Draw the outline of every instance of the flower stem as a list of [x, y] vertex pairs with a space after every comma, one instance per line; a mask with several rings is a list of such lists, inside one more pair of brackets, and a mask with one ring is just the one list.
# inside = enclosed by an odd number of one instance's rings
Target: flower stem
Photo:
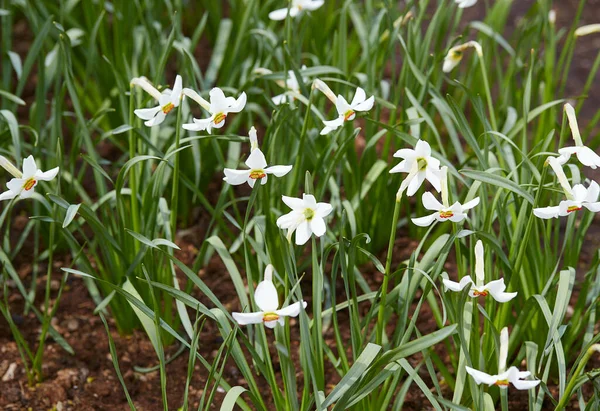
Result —
[[[174, 159], [173, 182], [172, 190], [170, 223], [172, 232], [173, 240], [175, 240], [176, 234], [177, 222], [178, 200], [179, 183], [180, 161], [180, 153], [176, 152]], [[174, 150], [179, 150], [182, 110], [181, 104], [180, 103], [177, 109], [176, 133]]]
[[[134, 232], [140, 232], [139, 206], [137, 197], [138, 187], [137, 165], [134, 165], [130, 171], [130, 184], [131, 193], [130, 197], [131, 203], [131, 211], [132, 227]], [[129, 116], [129, 125], [132, 127], [129, 131], [129, 152], [130, 160], [136, 156], [136, 151], [137, 141], [135, 133], [133, 129], [133, 124], [135, 120], [134, 113], [134, 99], [133, 86], [131, 86], [130, 91]]]
[[571, 396], [571, 394], [577, 382], [577, 379], [584, 369], [591, 356], [595, 352], [600, 352], [600, 344], [594, 344], [588, 349], [579, 363], [568, 384], [563, 395], [560, 400], [555, 410], [561, 410], [565, 408]]
[[381, 293], [377, 324], [377, 330], [376, 343], [380, 345], [382, 344], [384, 330], [385, 326], [384, 321], [386, 300], [389, 278], [391, 275], [391, 267], [393, 250], [396, 237], [397, 226], [399, 217], [402, 194], [400, 191], [396, 197], [396, 198], [390, 236], [388, 246], [388, 250], [386, 258], [386, 264]]
[[494, 109], [489, 82], [485, 66], [485, 62], [482, 54], [478, 54], [483, 80], [486, 94], [486, 98], [488, 107], [491, 124], [493, 130], [497, 132], [497, 126]]

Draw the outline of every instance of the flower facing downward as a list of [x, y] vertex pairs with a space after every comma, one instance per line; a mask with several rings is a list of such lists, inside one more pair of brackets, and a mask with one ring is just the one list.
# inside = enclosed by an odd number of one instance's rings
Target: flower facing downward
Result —
[[229, 113], [238, 113], [245, 107], [247, 98], [245, 92], [242, 92], [238, 99], [231, 97], [225, 97], [224, 92], [219, 88], [214, 88], [209, 93], [210, 99], [210, 103], [205, 100], [194, 91], [190, 89], [184, 89], [184, 94], [196, 101], [212, 115], [208, 118], [204, 119], [193, 119], [193, 123], [188, 123], [183, 125], [183, 129], [194, 131], [201, 131], [206, 130], [210, 135], [212, 128], [222, 128]]
[[469, 297], [487, 297], [488, 295], [498, 302], [504, 303], [509, 301], [516, 297], [517, 293], [509, 293], [505, 292], [506, 286], [503, 279], [495, 280], [485, 284], [484, 249], [481, 240], [476, 242], [475, 251], [475, 255], [476, 261], [475, 266], [476, 282], [473, 282], [471, 276], [465, 276], [458, 283], [447, 279], [442, 280], [447, 289], [458, 292], [469, 286], [470, 288]]
[[287, 174], [292, 169], [292, 165], [282, 166], [275, 166], [267, 167], [267, 163], [264, 155], [258, 146], [256, 129], [253, 126], [250, 131], [251, 149], [251, 153], [245, 163], [250, 168], [247, 170], [238, 170], [225, 168], [224, 171], [225, 176], [223, 180], [232, 185], [239, 185], [247, 182], [253, 188], [256, 180], [260, 179], [262, 185], [266, 184], [268, 178], [267, 175], [272, 174], [277, 177], [281, 177]]
[[299, 315], [301, 307], [306, 308], [308, 304], [304, 301], [300, 301], [278, 310], [279, 304], [277, 292], [272, 280], [273, 271], [273, 267], [270, 263], [265, 269], [264, 280], [259, 283], [255, 291], [254, 297], [256, 304], [261, 311], [252, 313], [231, 313], [234, 319], [239, 325], [258, 324], [262, 323], [269, 328], [275, 328], [278, 323], [283, 326], [285, 323], [285, 317], [295, 317]]
[[351, 121], [356, 117], [356, 112], [368, 111], [374, 106], [374, 96], [370, 96], [367, 100], [365, 91], [362, 88], [358, 87], [353, 98], [351, 103], [348, 103], [344, 97], [339, 94], [335, 100], [335, 104], [338, 114], [338, 118], [328, 121], [324, 121], [325, 126], [320, 133], [322, 135], [326, 135], [340, 127], [347, 121]]
[[584, 165], [594, 169], [600, 166], [600, 156], [594, 152], [594, 151], [583, 144], [580, 133], [574, 108], [568, 103], [564, 105], [564, 110], [567, 116], [572, 135], [575, 142], [575, 146], [561, 148], [558, 151], [560, 155], [558, 159], [559, 164], [563, 165], [570, 159], [571, 155], [575, 154], [580, 162]]
[[290, 242], [292, 234], [296, 231], [295, 242], [298, 246], [306, 243], [314, 233], [318, 238], [326, 233], [326, 226], [324, 218], [332, 212], [333, 208], [330, 204], [322, 202], [317, 203], [315, 197], [309, 194], [303, 194], [303, 199], [284, 196], [282, 196], [283, 202], [293, 210], [277, 219], [277, 226], [282, 229], [287, 229], [287, 238]]
[[[302, 11], [310, 11], [315, 10], [319, 8], [324, 4], [324, 0], [292, 0], [289, 10], [290, 17], [295, 17], [299, 15]], [[288, 7], [279, 9], [269, 13], [269, 19], [276, 21], [284, 20], [288, 14]]]
[[138, 109], [134, 110], [135, 115], [144, 120], [146, 120], [144, 124], [149, 127], [155, 126], [161, 124], [169, 113], [180, 104], [182, 96], [182, 77], [177, 74], [173, 90], [167, 89], [161, 93], [144, 77], [135, 78], [131, 80], [131, 85], [135, 85], [141, 87], [159, 102], [158, 106], [152, 108]]
[[457, 3], [459, 8], [466, 8], [471, 7], [477, 3], [477, 0], [455, 0], [455, 3]]
[[431, 156], [431, 147], [426, 141], [418, 140], [415, 149], [402, 149], [397, 151], [393, 156], [404, 159], [389, 171], [391, 173], [408, 173], [408, 175], [401, 185], [400, 192], [407, 188], [407, 195], [412, 196], [420, 187], [426, 178], [438, 192], [441, 191], [441, 178], [440, 161]]
[[536, 387], [540, 382], [540, 380], [524, 380], [532, 374], [528, 371], [519, 371], [518, 367], [512, 366], [507, 370], [506, 366], [508, 351], [508, 330], [506, 327], [501, 330], [500, 341], [500, 349], [498, 375], [491, 375], [481, 371], [476, 370], [470, 367], [466, 366], [466, 370], [473, 378], [478, 385], [483, 383], [489, 386], [496, 385], [504, 390], [511, 384], [516, 388], [520, 390], [528, 390]]
[[13, 199], [17, 196], [22, 199], [32, 197], [35, 187], [39, 181], [49, 181], [55, 178], [59, 171], [59, 167], [57, 167], [45, 172], [41, 171], [37, 166], [34, 157], [31, 155], [23, 161], [23, 172], [19, 171], [15, 166], [2, 156], [0, 156], [0, 165], [15, 177], [7, 183], [8, 190], [0, 194], [0, 201]]
[[482, 57], [482, 50], [481, 46], [478, 42], [474, 41], [470, 41], [468, 42], [451, 48], [448, 52], [444, 59], [443, 68], [443, 72], [448, 73], [454, 69], [461, 61], [463, 57], [465, 50], [469, 48], [474, 48], [479, 56]]
[[480, 199], [478, 197], [468, 202], [463, 205], [457, 202], [449, 206], [448, 194], [447, 167], [445, 166], [441, 168], [441, 180], [442, 204], [435, 198], [431, 192], [424, 193], [422, 197], [422, 201], [425, 208], [429, 210], [435, 211], [435, 213], [419, 218], [412, 218], [412, 222], [416, 225], [423, 227], [430, 226], [435, 220], [442, 222], [446, 221], [459, 222], [465, 219], [467, 216], [466, 212], [479, 204]]
[[593, 180], [587, 189], [581, 184], [577, 184], [572, 189], [560, 164], [560, 159], [553, 157], [549, 157], [548, 162], [555, 172], [567, 199], [560, 202], [558, 206], [552, 206], [533, 209], [534, 216], [544, 219], [557, 218], [561, 216], [566, 216], [572, 213], [580, 210], [584, 207], [593, 212], [600, 212], [600, 202], [597, 201], [600, 194], [600, 186]]

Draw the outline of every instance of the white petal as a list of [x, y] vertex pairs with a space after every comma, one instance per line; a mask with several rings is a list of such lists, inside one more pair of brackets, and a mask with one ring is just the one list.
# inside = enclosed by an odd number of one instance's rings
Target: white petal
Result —
[[304, 193], [302, 198], [304, 203], [304, 206], [308, 208], [316, 209], [317, 205], [316, 199], [315, 199], [314, 195]]
[[251, 170], [238, 170], [225, 168], [224, 171], [225, 176], [224, 181], [231, 185], [240, 185], [248, 181]]
[[245, 163], [250, 169], [261, 170], [268, 166], [264, 155], [261, 150], [257, 148], [257, 149], [253, 150], [247, 159]]
[[9, 181], [6, 183], [8, 189], [14, 192], [19, 193], [23, 190], [24, 185], [27, 180], [26, 179], [18, 178], [14, 178]]
[[443, 279], [443, 283], [446, 287], [448, 289], [452, 291], [456, 291], [457, 292], [462, 290], [468, 285], [473, 284], [473, 282], [470, 276], [465, 276], [459, 281], [461, 282], [455, 282], [448, 279]]
[[258, 324], [263, 322], [264, 312], [248, 313], [243, 313], [233, 312], [232, 315], [234, 319], [239, 325]]
[[394, 153], [393, 157], [407, 159], [412, 159], [416, 158], [416, 154], [414, 150], [412, 149], [400, 149]]
[[421, 172], [420, 172], [412, 178], [408, 184], [407, 195], [408, 197], [413, 196], [420, 187], [425, 179], [425, 173]]
[[359, 104], [362, 103], [366, 100], [366, 94], [364, 90], [360, 87], [359, 86], [356, 90], [355, 94], [350, 105], [353, 108]]
[[295, 237], [295, 241], [297, 245], [302, 245], [306, 243], [310, 238], [312, 234], [312, 232], [307, 221], [304, 221], [297, 227]]
[[295, 228], [298, 224], [304, 220], [304, 214], [300, 211], [291, 211], [290, 213], [283, 215], [278, 218], [276, 223], [278, 227], [282, 229], [286, 229]]
[[298, 316], [301, 310], [301, 306], [305, 309], [307, 306], [307, 302], [303, 301], [299, 301], [281, 309], [276, 311], [275, 313], [281, 316], [285, 316], [294, 317]]
[[280, 9], [270, 12], [268, 16], [270, 20], [279, 21], [283, 20], [287, 17], [288, 11], [287, 7], [282, 9]]
[[322, 217], [314, 216], [310, 222], [310, 227], [312, 232], [318, 237], [320, 237], [325, 234], [326, 230], [326, 225], [324, 220]]
[[478, 286], [484, 285], [485, 277], [484, 254], [484, 249], [482, 241], [478, 240], [475, 246], [475, 264], [476, 282]]
[[20, 199], [24, 199], [32, 197], [35, 192], [35, 190], [34, 189], [37, 184], [37, 180], [36, 182], [31, 189], [27, 190], [22, 190], [19, 195]]
[[590, 211], [595, 212], [599, 212], [600, 210], [600, 202], [586, 203], [588, 202], [581, 204]]
[[315, 215], [319, 217], [323, 218], [329, 215], [333, 210], [332, 204], [321, 202], [318, 203], [316, 203], [315, 210]]
[[213, 119], [213, 117], [209, 117], [211, 118], [203, 119], [193, 119], [193, 123], [191, 123], [183, 124], [182, 127], [187, 130], [194, 131], [200, 131], [207, 130], [210, 126], [211, 123]]
[[274, 329], [277, 325], [281, 319], [281, 318], [278, 320], [264, 322], [264, 324], [267, 328]]
[[210, 110], [211, 114], [214, 114], [225, 111], [228, 105], [227, 100], [225, 96], [223, 91], [217, 87], [213, 87], [209, 93], [210, 105]]
[[329, 120], [323, 121], [326, 127], [332, 129], [330, 130], [335, 130], [344, 124], [344, 117], [343, 115], [333, 120]]
[[287, 97], [285, 93], [283, 94], [277, 95], [271, 98], [272, 102], [276, 105], [280, 105], [287, 102]]
[[23, 179], [26, 180], [34, 176], [38, 170], [34, 157], [30, 154], [23, 162]]
[[305, 204], [303, 199], [293, 197], [283, 196], [282, 195], [282, 199], [285, 204], [293, 210], [298, 210], [303, 209], [305, 208]]
[[429, 210], [435, 211], [439, 211], [443, 209], [444, 208], [443, 204], [438, 201], [433, 195], [431, 192], [425, 192], [422, 197], [422, 202], [424, 207]]
[[321, 130], [320, 135], [326, 135], [330, 133], [330, 132], [334, 130], [333, 129], [329, 127], [325, 127]]
[[151, 127], [156, 126], [162, 123], [166, 117], [166, 115], [161, 109], [156, 115], [156, 116], [149, 120], [143, 123], [148, 127]]
[[439, 173], [432, 169], [428, 167], [425, 172], [425, 176], [426, 178], [431, 184], [437, 192], [441, 192], [441, 177]]
[[587, 202], [595, 202], [597, 201], [600, 194], [600, 185], [594, 181], [592, 181], [589, 186], [587, 190], [587, 194], [585, 198], [586, 203]]
[[161, 107], [157, 105], [157, 107], [150, 108], [138, 109], [134, 110], [134, 114], [143, 120], [149, 120], [155, 117], [158, 112], [161, 111]]
[[558, 206], [551, 206], [553, 207], [549, 207], [537, 208], [533, 210], [534, 215], [538, 217], [539, 218], [545, 219], [558, 218], [559, 216], [559, 211], [560, 211]]
[[303, 2], [302, 7], [303, 9], [308, 10], [315, 10], [319, 8], [324, 4], [324, 0], [314, 0], [310, 1], [307, 1]]
[[440, 214], [437, 212], [430, 215], [422, 217], [417, 218], [413, 218], [411, 219], [414, 224], [421, 227], [426, 227], [431, 225], [436, 219], [436, 217]]
[[242, 92], [238, 99], [237, 100], [236, 99], [234, 104], [229, 107], [227, 111], [233, 113], [237, 113], [239, 112], [245, 107], [247, 99], [247, 96], [245, 92]]
[[338, 95], [336, 99], [335, 105], [338, 113], [342, 119], [347, 111], [351, 110], [351, 106], [350, 105], [343, 96], [339, 95]]
[[255, 301], [258, 307], [263, 311], [276, 311], [279, 305], [277, 292], [275, 287], [272, 281], [264, 280], [259, 283], [255, 291]]
[[491, 386], [491, 385], [495, 384], [498, 380], [498, 376], [488, 374], [474, 369], [470, 367], [466, 366], [466, 371], [473, 377], [475, 381], [478, 385], [483, 383]]
[[59, 171], [59, 167], [56, 167], [48, 171], [44, 172], [38, 169], [34, 176], [36, 180], [47, 181], [54, 179], [57, 175]]
[[472, 209], [480, 203], [480, 198], [478, 197], [462, 205], [462, 210], [464, 211]]
[[265, 168], [264, 169], [265, 173], [270, 174], [272, 174], [278, 177], [280, 177], [284, 176], [290, 172], [293, 166], [289, 165], [281, 165], [279, 166], [273, 166]]
[[362, 112], [371, 110], [374, 104], [375, 100], [374, 101], [374, 96], [372, 96], [368, 98], [368, 99], [354, 107], [354, 110]]
[[178, 107], [182, 97], [182, 79], [180, 75], [177, 75], [176, 77], [174, 86], [170, 96], [170, 100], [176, 108], [177, 107]]
[[431, 156], [431, 149], [430, 144], [423, 140], [418, 140], [415, 146], [415, 149], [416, 157], [422, 157], [427, 158]]
[[8, 190], [0, 194], [0, 201], [6, 200], [10, 200], [16, 197], [19, 193], [11, 190]]

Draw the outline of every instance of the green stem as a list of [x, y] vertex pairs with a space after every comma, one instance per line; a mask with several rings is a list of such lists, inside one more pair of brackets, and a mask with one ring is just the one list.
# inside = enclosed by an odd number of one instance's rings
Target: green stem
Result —
[[294, 177], [292, 180], [291, 190], [297, 190], [298, 184], [298, 180], [301, 172], [302, 160], [304, 157], [303, 152], [305, 144], [306, 137], [308, 129], [308, 122], [312, 104], [312, 100], [314, 92], [314, 88], [311, 88], [307, 108], [301, 132], [299, 146], [298, 154], [293, 168], [294, 170]]
[[572, 391], [575, 387], [576, 381], [577, 379], [584, 369], [591, 356], [595, 352], [600, 352], [600, 344], [594, 344], [588, 349], [579, 363], [575, 371], [571, 377], [569, 383], [566, 388], [564, 393], [559, 402], [555, 410], [561, 410], [565, 408], [571, 396]]
[[[130, 197], [131, 201], [131, 211], [132, 227], [134, 232], [140, 232], [139, 206], [137, 196], [138, 179], [137, 176], [137, 165], [134, 165], [130, 171], [130, 183], [131, 193]], [[129, 118], [129, 125], [132, 127], [129, 131], [129, 151], [130, 159], [133, 159], [136, 155], [136, 147], [137, 143], [136, 135], [133, 129], [133, 125], [135, 120], [134, 113], [134, 99], [133, 86], [131, 86], [130, 91]]]
[[478, 54], [484, 85], [486, 94], [486, 98], [489, 112], [492, 129], [495, 131], [498, 131], [497, 126], [495, 115], [494, 107], [491, 94], [491, 91], [487, 74], [485, 67], [485, 62], [482, 54]]
[[[178, 202], [179, 183], [180, 161], [180, 153], [176, 152], [174, 159], [173, 182], [171, 202], [171, 210], [170, 221], [173, 239], [176, 237], [177, 220]], [[179, 150], [182, 112], [181, 103], [177, 109], [176, 133], [175, 138], [175, 150]]]
[[386, 264], [381, 293], [377, 324], [377, 333], [376, 340], [377, 344], [381, 345], [383, 340], [383, 335], [385, 326], [384, 322], [386, 301], [389, 278], [391, 275], [391, 267], [394, 243], [395, 243], [398, 220], [399, 218], [402, 193], [400, 192], [396, 197], [396, 201], [394, 209], [394, 213], [392, 223], [390, 236], [388, 246], [388, 250], [386, 258]]

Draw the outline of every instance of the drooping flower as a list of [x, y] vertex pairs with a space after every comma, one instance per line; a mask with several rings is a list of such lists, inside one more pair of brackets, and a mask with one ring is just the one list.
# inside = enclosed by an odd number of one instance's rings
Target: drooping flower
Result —
[[180, 104], [182, 97], [182, 79], [180, 75], [177, 75], [173, 89], [166, 89], [161, 93], [144, 77], [135, 78], [131, 80], [131, 85], [139, 86], [159, 102], [158, 106], [151, 108], [138, 109], [134, 110], [134, 114], [143, 120], [146, 120], [144, 124], [149, 127], [152, 127], [161, 124], [169, 113]]
[[256, 129], [253, 126], [249, 132], [251, 144], [251, 153], [245, 163], [250, 168], [246, 170], [238, 170], [225, 168], [224, 171], [225, 176], [223, 180], [232, 185], [239, 185], [247, 182], [252, 187], [254, 187], [255, 182], [260, 179], [262, 185], [266, 184], [268, 178], [267, 175], [271, 174], [277, 177], [281, 177], [287, 174], [292, 169], [292, 165], [280, 166], [274, 166], [268, 167], [266, 160], [264, 155], [258, 146]]
[[457, 3], [459, 8], [466, 8], [474, 6], [477, 2], [477, 0], [455, 0], [455, 3]]
[[566, 216], [572, 213], [580, 210], [584, 207], [593, 212], [600, 212], [600, 203], [598, 200], [600, 193], [600, 186], [593, 180], [587, 189], [581, 184], [577, 184], [572, 189], [557, 157], [549, 157], [548, 162], [553, 169], [565, 194], [567, 199], [560, 202], [558, 206], [552, 206], [533, 209], [534, 216], [544, 219], [557, 218], [561, 216]]
[[443, 68], [443, 72], [448, 73], [454, 69], [461, 61], [463, 57], [465, 50], [469, 48], [474, 48], [480, 58], [482, 55], [482, 50], [481, 46], [478, 42], [474, 41], [469, 41], [469, 42], [453, 47], [450, 49], [444, 59]]
[[440, 161], [431, 156], [431, 147], [426, 141], [418, 140], [415, 149], [400, 149], [393, 156], [404, 159], [389, 171], [391, 173], [408, 173], [408, 175], [401, 185], [400, 192], [407, 188], [407, 195], [412, 196], [420, 187], [426, 178], [432, 185], [436, 191], [441, 192], [441, 178]]
[[475, 256], [476, 260], [475, 265], [476, 282], [473, 282], [471, 276], [465, 276], [458, 283], [445, 278], [442, 283], [451, 291], [459, 292], [468, 286], [470, 287], [469, 294], [470, 297], [485, 297], [490, 296], [495, 300], [501, 303], [507, 302], [516, 297], [517, 292], [511, 293], [505, 292], [506, 286], [503, 279], [495, 280], [485, 284], [484, 248], [481, 240], [478, 240], [475, 247]]
[[575, 110], [568, 102], [564, 107], [564, 110], [567, 116], [572, 135], [575, 142], [575, 146], [560, 148], [558, 151], [560, 155], [558, 159], [559, 164], [563, 165], [570, 159], [571, 155], [575, 154], [580, 162], [584, 165], [594, 169], [600, 166], [600, 156], [594, 152], [594, 151], [583, 144], [578, 125]]
[[285, 317], [295, 317], [299, 315], [301, 307], [306, 308], [308, 304], [304, 301], [300, 301], [278, 310], [279, 304], [277, 292], [272, 279], [274, 267], [270, 264], [265, 268], [264, 280], [259, 283], [255, 291], [254, 297], [256, 304], [261, 311], [250, 313], [240, 313], [236, 312], [232, 313], [233, 318], [239, 325], [258, 324], [262, 323], [269, 328], [275, 328], [278, 323], [283, 326], [285, 323]]
[[[272, 97], [272, 100], [275, 105], [279, 105], [295, 99], [293, 94], [301, 94], [300, 87], [298, 80], [294, 71], [289, 69], [287, 79], [284, 81], [279, 81], [276, 83], [287, 91], [283, 93]], [[308, 79], [302, 76], [303, 83], [307, 83]], [[303, 65], [300, 73], [304, 70], [306, 70], [306, 66]]]
[[595, 33], [600, 33], [600, 24], [596, 23], [597, 24], [593, 24], [582, 26], [575, 30], [575, 36], [578, 37], [584, 36]]
[[[291, 4], [289, 8], [289, 16], [293, 18], [299, 15], [304, 11], [310, 11], [315, 10], [319, 8], [324, 4], [324, 0], [292, 0]], [[284, 20], [288, 14], [288, 7], [276, 10], [269, 13], [269, 19], [276, 21]]]
[[59, 166], [43, 173], [37, 166], [34, 157], [31, 155], [23, 161], [23, 171], [18, 170], [14, 165], [4, 157], [0, 155], [0, 165], [15, 177], [7, 183], [8, 190], [0, 194], [0, 201], [13, 199], [17, 196], [22, 199], [31, 197], [33, 195], [35, 186], [41, 181], [49, 181], [55, 178], [59, 171]]
[[303, 199], [285, 196], [281, 196], [283, 201], [292, 211], [278, 218], [277, 222], [277, 226], [282, 229], [287, 229], [287, 240], [291, 241], [292, 234], [296, 231], [295, 242], [298, 246], [306, 243], [313, 234], [319, 238], [326, 233], [326, 226], [324, 218], [328, 216], [333, 210], [332, 204], [321, 202], [317, 203], [315, 197], [309, 194], [303, 194]]
[[242, 92], [238, 99], [231, 97], [225, 97], [224, 92], [219, 88], [214, 87], [209, 93], [210, 99], [210, 103], [205, 100], [196, 92], [190, 89], [184, 89], [184, 94], [197, 102], [212, 115], [208, 118], [204, 119], [193, 119], [193, 123], [188, 123], [183, 125], [184, 129], [192, 131], [201, 131], [206, 130], [210, 135], [212, 128], [221, 128], [225, 123], [226, 118], [229, 113], [238, 113], [245, 107], [247, 98], [245, 92]]
[[505, 390], [511, 384], [516, 388], [520, 390], [528, 390], [536, 387], [540, 382], [540, 380], [525, 380], [532, 374], [528, 371], [519, 371], [518, 367], [512, 366], [507, 370], [506, 367], [509, 340], [508, 335], [508, 330], [506, 327], [501, 330], [500, 339], [500, 349], [498, 375], [491, 375], [473, 368], [466, 366], [467, 373], [471, 375], [477, 384], [486, 384], [489, 386], [495, 385]]
[[357, 112], [369, 111], [374, 106], [374, 96], [370, 96], [367, 100], [365, 91], [362, 88], [358, 87], [353, 98], [351, 103], [348, 103], [346, 99], [342, 95], [338, 95], [335, 100], [335, 104], [338, 114], [338, 118], [328, 121], [324, 121], [325, 126], [320, 133], [322, 135], [326, 135], [340, 127], [347, 121], [352, 121], [355, 117]]
[[424, 193], [422, 197], [422, 201], [425, 208], [429, 210], [435, 211], [435, 213], [419, 218], [412, 218], [412, 222], [416, 225], [423, 227], [430, 226], [435, 220], [442, 222], [446, 221], [459, 222], [465, 219], [467, 216], [466, 212], [479, 204], [480, 200], [478, 197], [464, 204], [457, 202], [451, 205], [449, 203], [448, 182], [447, 178], [448, 168], [445, 166], [441, 168], [441, 182], [442, 204], [437, 200], [431, 192]]

